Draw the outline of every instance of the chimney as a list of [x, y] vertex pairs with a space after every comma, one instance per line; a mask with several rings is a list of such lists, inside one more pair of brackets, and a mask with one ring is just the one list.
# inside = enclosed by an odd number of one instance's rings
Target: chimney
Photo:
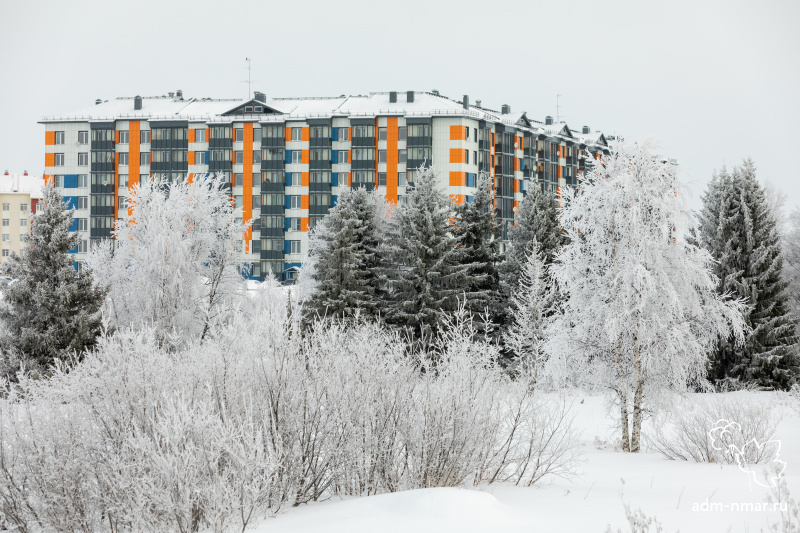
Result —
[[134, 110], [141, 110], [142, 108], [142, 97], [138, 95], [134, 97]]
[[177, 98], [182, 100], [183, 99], [183, 95], [182, 90], [178, 89], [176, 92], [176, 94]]
[[590, 132], [590, 127], [588, 126], [583, 126], [582, 130], [582, 134], [589, 134]]
[[469, 109], [469, 99], [468, 95], [464, 95], [463, 98], [462, 104], [464, 109]]
[[395, 91], [391, 91], [389, 94], [389, 99], [390, 103], [396, 103], [397, 101], [397, 92]]
[[511, 109], [509, 105], [507, 104], [503, 104], [501, 108], [501, 114], [509, 114], [511, 113]]
[[266, 99], [266, 95], [262, 92], [258, 91], [254, 91], [254, 98], [255, 100], [260, 102], [265, 103]]
[[26, 176], [28, 175], [27, 170], [24, 170], [24, 174], [22, 175]]
[[5, 170], [4, 175], [6, 176], [10, 175], [9, 174], [8, 170]]
[[168, 96], [171, 98], [173, 98], [175, 93], [173, 92], [168, 92]]
[[545, 125], [552, 125], [553, 123], [553, 118], [550, 116], [546, 116], [545, 119]]
[[432, 90], [432, 94], [439, 96], [439, 94], [440, 94], [438, 90], [434, 89]]
[[481, 100], [476, 100], [475, 106], [477, 107], [481, 107]]
[[100, 99], [96, 99], [95, 104], [98, 105], [102, 103], [102, 100]]
[[407, 102], [414, 102], [414, 99], [415, 95], [414, 91], [407, 91]]

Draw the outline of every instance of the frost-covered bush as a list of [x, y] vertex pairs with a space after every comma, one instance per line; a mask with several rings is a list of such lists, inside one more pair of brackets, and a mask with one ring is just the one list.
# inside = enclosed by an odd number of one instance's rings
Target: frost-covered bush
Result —
[[2, 443], [0, 451], [0, 511], [23, 531], [154, 531], [241, 530], [259, 516], [335, 494], [362, 495], [424, 487], [468, 485], [505, 481], [529, 485], [548, 475], [570, 476], [575, 464], [575, 437], [567, 405], [533, 396], [525, 382], [512, 382], [496, 362], [498, 348], [479, 339], [468, 317], [462, 313], [449, 324], [446, 335], [428, 352], [416, 352], [397, 334], [370, 323], [321, 322], [301, 332], [299, 312], [288, 312], [284, 290], [267, 284], [226, 327], [215, 328], [213, 337], [176, 350], [161, 346], [154, 330], [121, 331], [101, 339], [98, 349], [68, 370], [59, 366], [50, 381], [23, 380], [0, 404]]
[[668, 458], [690, 461], [733, 464], [741, 463], [752, 464], [767, 462], [774, 458], [776, 450], [772, 440], [780, 418], [770, 404], [754, 401], [746, 402], [724, 395], [697, 395], [675, 400], [672, 406], [654, 419], [651, 431], [645, 434], [648, 446]]

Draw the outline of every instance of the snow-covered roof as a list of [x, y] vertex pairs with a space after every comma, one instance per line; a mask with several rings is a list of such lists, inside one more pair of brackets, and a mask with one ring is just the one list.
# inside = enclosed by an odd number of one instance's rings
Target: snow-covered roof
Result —
[[[131, 119], [204, 121], [228, 123], [234, 120], [257, 120], [261, 122], [282, 122], [293, 119], [328, 118], [337, 116], [360, 117], [372, 117], [382, 115], [397, 115], [409, 117], [466, 116], [490, 122], [499, 122], [519, 129], [566, 139], [584, 138], [586, 143], [598, 143], [602, 134], [597, 133], [580, 138], [572, 132], [564, 122], [548, 126], [527, 117], [526, 112], [504, 113], [472, 105], [465, 108], [462, 102], [432, 92], [414, 91], [413, 101], [409, 102], [407, 92], [397, 91], [395, 102], [391, 102], [391, 92], [373, 92], [363, 95], [343, 95], [335, 97], [266, 98], [262, 101], [241, 99], [180, 98], [168, 96], [142, 98], [142, 109], [134, 110], [134, 97], [123, 97], [89, 106], [66, 115], [43, 117], [41, 122], [89, 121], [106, 121]], [[249, 107], [263, 106], [262, 113], [250, 113]], [[243, 108], [248, 109], [246, 114], [242, 114]]]
[[43, 198], [43, 191], [44, 181], [41, 176], [37, 176], [25, 174], [5, 174], [0, 174], [0, 194], [17, 193], [29, 194], [31, 198]]

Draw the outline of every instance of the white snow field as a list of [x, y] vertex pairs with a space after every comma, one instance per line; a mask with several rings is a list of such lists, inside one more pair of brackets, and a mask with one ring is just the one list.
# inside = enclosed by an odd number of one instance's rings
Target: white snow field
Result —
[[[621, 495], [632, 509], [657, 518], [665, 532], [749, 532], [768, 531], [768, 526], [780, 521], [780, 512], [772, 510], [766, 499], [771, 490], [756, 483], [736, 466], [669, 460], [657, 453], [624, 454], [595, 444], [595, 438], [610, 440], [617, 436], [601, 396], [575, 396], [574, 410], [577, 424], [583, 432], [584, 461], [580, 477], [567, 481], [558, 479], [535, 487], [517, 487], [504, 484], [494, 484], [476, 489], [448, 488], [424, 489], [366, 497], [338, 498], [290, 509], [264, 521], [255, 528], [259, 532], [416, 532], [522, 532], [604, 532], [610, 524], [613, 531], [630, 532]], [[787, 463], [784, 475], [795, 501], [800, 495], [800, 417], [796, 411], [775, 405], [776, 395], [772, 393], [740, 392], [726, 395], [748, 402], [765, 402], [782, 413], [775, 438], [781, 441], [780, 458]]]

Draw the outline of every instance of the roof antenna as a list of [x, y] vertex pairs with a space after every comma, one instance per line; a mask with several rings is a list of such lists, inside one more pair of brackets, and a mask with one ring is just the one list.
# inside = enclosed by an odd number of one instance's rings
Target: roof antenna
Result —
[[560, 94], [557, 94], [557, 102], [556, 123], [560, 123], [560, 106], [561, 108], [559, 101], [560, 103]]
[[247, 63], [248, 73], [248, 95], [247, 100], [249, 101], [251, 98], [251, 58], [247, 57], [246, 59]]

